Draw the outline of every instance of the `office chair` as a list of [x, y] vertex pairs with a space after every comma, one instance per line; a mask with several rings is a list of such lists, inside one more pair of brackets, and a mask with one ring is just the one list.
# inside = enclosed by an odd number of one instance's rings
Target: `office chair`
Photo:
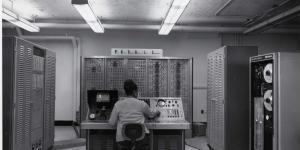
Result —
[[122, 129], [122, 133], [123, 137], [131, 142], [130, 145], [128, 145], [127, 149], [130, 150], [135, 150], [136, 142], [137, 141], [138, 141], [142, 140], [145, 136], [145, 129], [144, 125], [137, 123], [127, 123], [123, 125]]

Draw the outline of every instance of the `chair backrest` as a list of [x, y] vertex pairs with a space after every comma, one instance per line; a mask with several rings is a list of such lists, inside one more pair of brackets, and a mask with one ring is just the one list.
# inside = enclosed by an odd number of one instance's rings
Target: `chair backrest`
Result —
[[122, 130], [122, 134], [124, 138], [129, 140], [132, 141], [138, 141], [143, 139], [145, 135], [145, 128], [143, 124], [135, 123], [127, 123], [123, 125]]

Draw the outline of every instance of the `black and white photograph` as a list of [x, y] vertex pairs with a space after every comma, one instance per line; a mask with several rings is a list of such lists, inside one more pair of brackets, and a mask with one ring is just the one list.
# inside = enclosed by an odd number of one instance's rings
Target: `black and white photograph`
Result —
[[0, 98], [0, 150], [300, 150], [300, 0], [0, 0], [2, 5], [0, 68]]

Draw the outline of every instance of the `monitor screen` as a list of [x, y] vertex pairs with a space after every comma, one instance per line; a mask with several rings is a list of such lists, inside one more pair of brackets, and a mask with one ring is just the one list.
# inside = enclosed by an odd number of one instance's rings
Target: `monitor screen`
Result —
[[96, 102], [110, 102], [110, 97], [109, 93], [99, 93], [101, 92], [97, 93], [97, 97]]

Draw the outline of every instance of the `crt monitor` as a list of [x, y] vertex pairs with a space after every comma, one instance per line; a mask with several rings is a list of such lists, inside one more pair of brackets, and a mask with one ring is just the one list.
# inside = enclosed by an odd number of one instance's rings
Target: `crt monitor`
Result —
[[91, 120], [106, 120], [110, 115], [111, 110], [112, 110], [114, 105], [118, 100], [118, 91], [116, 90], [89, 90], [88, 93], [88, 103], [89, 109], [88, 118]]

